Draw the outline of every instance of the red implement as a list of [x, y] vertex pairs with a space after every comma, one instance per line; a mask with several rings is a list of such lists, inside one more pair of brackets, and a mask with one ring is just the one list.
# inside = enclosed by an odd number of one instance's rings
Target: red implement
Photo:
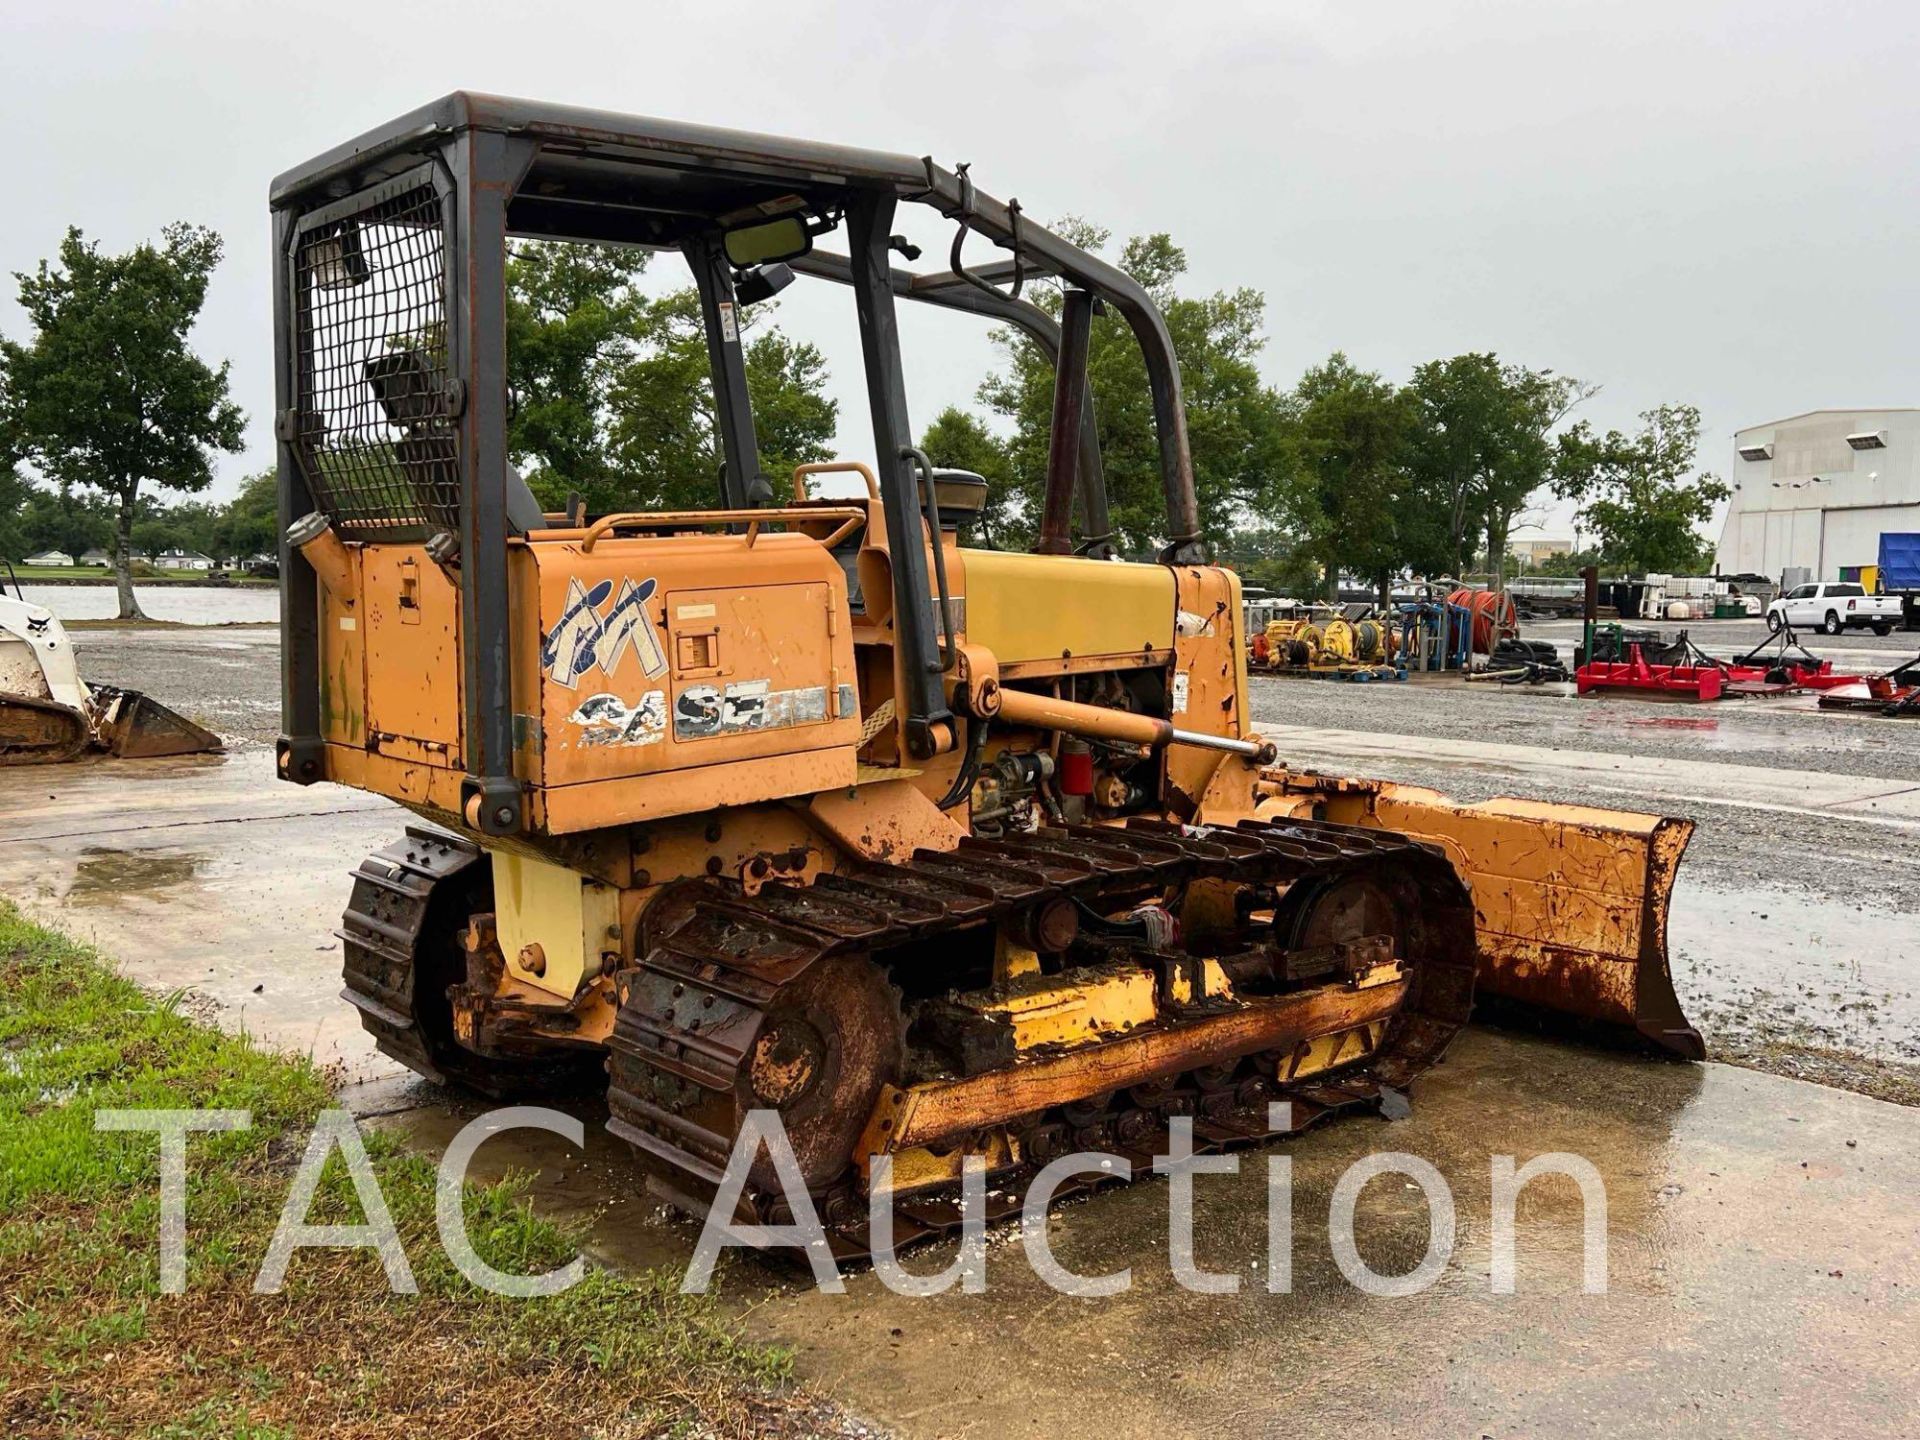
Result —
[[1726, 676], [1719, 665], [1652, 664], [1645, 660], [1639, 643], [1632, 643], [1625, 662], [1589, 662], [1575, 672], [1577, 694], [1585, 695], [1601, 691], [1618, 691], [1638, 694], [1651, 698], [1667, 698], [1700, 701], [1718, 700], [1723, 692]]

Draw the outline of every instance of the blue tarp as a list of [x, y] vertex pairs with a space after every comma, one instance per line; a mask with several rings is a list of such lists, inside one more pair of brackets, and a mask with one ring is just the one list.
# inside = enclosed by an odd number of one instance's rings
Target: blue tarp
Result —
[[1879, 542], [1879, 585], [1882, 591], [1903, 590], [1920, 591], [1920, 533], [1882, 532]]

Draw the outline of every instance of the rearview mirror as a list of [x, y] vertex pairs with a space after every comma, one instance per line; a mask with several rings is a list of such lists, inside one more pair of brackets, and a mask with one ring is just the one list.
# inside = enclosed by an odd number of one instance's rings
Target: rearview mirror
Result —
[[810, 253], [813, 239], [802, 216], [790, 215], [728, 231], [723, 238], [726, 257], [733, 266], [742, 269], [765, 263], [789, 260]]

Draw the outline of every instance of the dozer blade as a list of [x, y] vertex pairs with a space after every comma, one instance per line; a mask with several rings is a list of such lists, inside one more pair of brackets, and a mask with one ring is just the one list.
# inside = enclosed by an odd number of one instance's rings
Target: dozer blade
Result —
[[146, 758], [220, 752], [224, 748], [218, 737], [141, 693], [108, 686], [93, 686], [90, 702], [92, 728], [95, 742], [113, 756], [124, 758]]
[[[1422, 787], [1383, 783], [1367, 800], [1368, 816], [1356, 821], [1437, 842], [1471, 885], [1480, 951], [1477, 993], [1507, 1008], [1546, 1012], [1631, 1032], [1686, 1059], [1704, 1058], [1704, 1043], [1681, 1009], [1669, 969], [1666, 925], [1673, 879], [1695, 825], [1684, 819], [1503, 798], [1466, 806]], [[1329, 818], [1345, 818], [1337, 801], [1328, 807]]]
[[1421, 786], [1274, 770], [1263, 778], [1262, 818], [1308, 814], [1345, 824], [1397, 832], [1437, 845], [1471, 887], [1479, 953], [1475, 995], [1491, 1011], [1567, 1020], [1655, 1045], [1686, 1059], [1704, 1058], [1705, 1045], [1682, 1011], [1669, 970], [1666, 930], [1673, 880], [1694, 825], [1685, 819], [1504, 798], [1464, 805]]
[[86, 750], [90, 737], [86, 719], [79, 711], [49, 699], [0, 693], [0, 765], [58, 763], [73, 760]]

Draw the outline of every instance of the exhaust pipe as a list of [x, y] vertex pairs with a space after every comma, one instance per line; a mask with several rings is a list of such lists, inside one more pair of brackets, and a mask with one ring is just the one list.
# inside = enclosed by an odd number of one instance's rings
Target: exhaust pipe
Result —
[[334, 532], [329, 518], [322, 512], [314, 511], [292, 522], [286, 532], [288, 543], [305, 557], [327, 589], [342, 600], [350, 600], [354, 593], [351, 559], [344, 544]]

